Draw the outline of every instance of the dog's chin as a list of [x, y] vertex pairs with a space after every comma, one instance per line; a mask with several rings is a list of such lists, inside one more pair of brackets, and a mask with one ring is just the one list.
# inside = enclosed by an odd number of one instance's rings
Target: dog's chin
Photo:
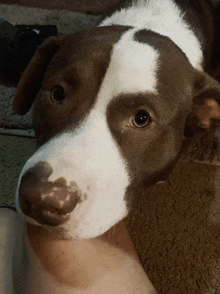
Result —
[[44, 226], [48, 231], [57, 235], [67, 240], [86, 240], [95, 238], [102, 235], [107, 232], [110, 228], [106, 229], [108, 230], [98, 231], [93, 231], [88, 234], [88, 233], [83, 232], [77, 233], [79, 232], [71, 232], [66, 229], [65, 228], [60, 226], [58, 227]]
[[97, 225], [94, 224], [86, 225], [86, 223], [81, 223], [76, 226], [73, 226], [71, 222], [68, 222], [64, 224], [57, 226], [52, 226], [41, 224], [34, 219], [28, 216], [23, 213], [19, 206], [16, 209], [20, 216], [25, 222], [36, 226], [40, 226], [44, 228], [50, 232], [59, 236], [67, 240], [82, 240], [91, 239], [95, 238], [104, 234], [109, 230], [116, 224], [122, 220], [123, 218], [127, 216], [128, 211], [125, 211], [124, 216], [121, 217], [116, 220], [112, 220], [111, 222], [107, 222], [101, 226], [96, 224]]

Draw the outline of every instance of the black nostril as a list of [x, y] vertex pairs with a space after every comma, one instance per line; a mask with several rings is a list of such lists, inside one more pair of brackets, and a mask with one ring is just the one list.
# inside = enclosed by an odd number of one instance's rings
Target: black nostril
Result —
[[20, 207], [24, 214], [38, 221], [39, 223], [48, 225], [55, 226], [59, 225], [65, 222], [69, 219], [69, 213], [74, 209], [78, 202], [80, 198], [80, 192], [76, 185], [73, 181], [68, 187], [66, 180], [61, 177], [53, 182], [47, 180], [53, 171], [51, 167], [48, 162], [39, 162], [27, 171], [22, 177], [19, 190], [19, 195]]

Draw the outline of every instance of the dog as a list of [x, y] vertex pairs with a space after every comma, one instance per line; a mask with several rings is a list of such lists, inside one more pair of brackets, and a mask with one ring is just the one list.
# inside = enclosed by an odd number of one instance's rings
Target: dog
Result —
[[37, 151], [25, 164], [20, 175], [16, 192], [16, 207], [22, 218], [28, 223], [44, 227], [48, 230], [65, 238], [75, 240], [94, 238], [104, 233], [127, 216], [135, 199], [135, 191], [166, 180], [181, 154], [186, 140], [200, 134], [212, 133], [220, 118], [220, 84], [211, 77], [213, 49], [215, 39], [213, 9], [211, 1], [171, 0], [133, 0], [123, 1], [103, 18], [98, 26], [67, 36], [51, 37], [40, 46], [20, 79], [13, 103], [13, 110], [20, 115], [27, 113], [33, 104], [33, 124], [39, 147]]

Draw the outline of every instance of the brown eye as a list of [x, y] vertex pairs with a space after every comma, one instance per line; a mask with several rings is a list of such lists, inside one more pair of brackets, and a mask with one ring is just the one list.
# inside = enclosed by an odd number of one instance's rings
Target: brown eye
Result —
[[138, 128], [142, 128], [146, 126], [150, 123], [151, 119], [149, 113], [145, 110], [138, 110], [135, 115], [132, 119], [132, 122], [134, 126]]
[[60, 103], [58, 104], [62, 103], [65, 98], [65, 94], [64, 90], [62, 86], [57, 86], [59, 85], [55, 86], [51, 89], [50, 96], [52, 101], [56, 103]]

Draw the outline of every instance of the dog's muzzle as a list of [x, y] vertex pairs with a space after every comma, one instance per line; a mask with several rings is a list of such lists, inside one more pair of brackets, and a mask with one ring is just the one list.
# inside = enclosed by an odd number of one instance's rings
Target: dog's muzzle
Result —
[[30, 217], [35, 220], [39, 223], [44, 225], [57, 226], [62, 224], [69, 220], [70, 216], [69, 215], [74, 209], [78, 202], [80, 198], [80, 191], [78, 191], [76, 184], [72, 181], [68, 187], [65, 179], [61, 177], [53, 182], [47, 180], [52, 173], [52, 169], [48, 162], [38, 162], [35, 166], [31, 168], [22, 176], [19, 191], [19, 195], [20, 207], [22, 211], [25, 215]]
[[74, 132], [70, 131], [56, 136], [41, 146], [26, 163], [23, 168], [20, 175], [16, 192], [16, 206], [19, 213], [26, 222], [36, 225], [40, 225], [55, 233], [62, 235], [65, 239], [87, 239], [96, 237], [104, 233], [128, 214], [127, 202], [125, 198], [126, 192], [130, 182], [130, 176], [127, 167], [127, 163], [122, 156], [118, 147], [109, 130], [105, 117], [100, 115], [97, 111], [93, 110], [88, 117], [86, 121], [78, 128]]

